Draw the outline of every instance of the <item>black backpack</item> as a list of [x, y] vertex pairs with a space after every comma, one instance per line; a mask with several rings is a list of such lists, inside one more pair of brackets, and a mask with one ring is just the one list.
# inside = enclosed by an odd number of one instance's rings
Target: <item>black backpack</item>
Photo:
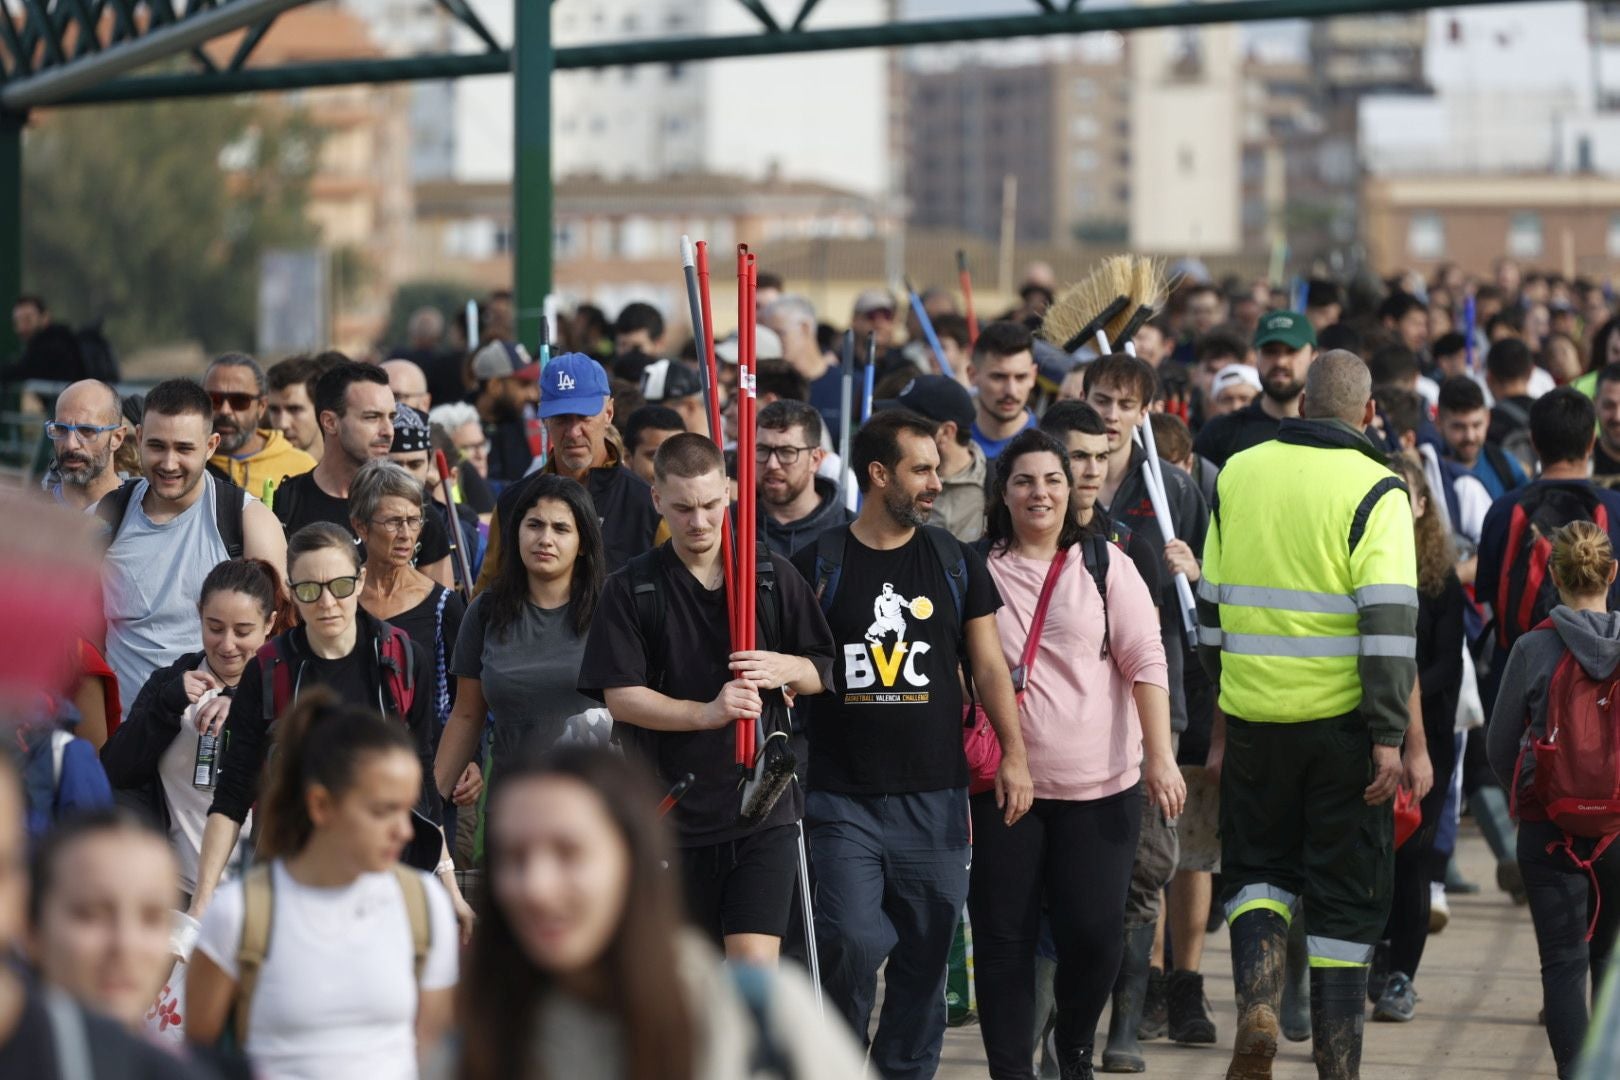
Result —
[[75, 335], [83, 365], [84, 379], [95, 379], [115, 385], [120, 379], [120, 367], [115, 351], [103, 332], [103, 323], [100, 318], [78, 329]]
[[[208, 480], [214, 484], [216, 524], [229, 559], [242, 558], [244, 548], [243, 505], [244, 489], [210, 474]], [[140, 478], [129, 479], [117, 489], [104, 496], [97, 505], [96, 514], [110, 525], [109, 546], [116, 538], [124, 520], [131, 498]]]
[[1540, 483], [1529, 488], [1515, 501], [1510, 518], [1508, 537], [1502, 556], [1495, 600], [1495, 617], [1498, 642], [1504, 650], [1548, 617], [1560, 600], [1549, 569], [1553, 531], [1573, 521], [1591, 521], [1607, 533], [1610, 527], [1609, 513], [1597, 490], [1589, 484]]

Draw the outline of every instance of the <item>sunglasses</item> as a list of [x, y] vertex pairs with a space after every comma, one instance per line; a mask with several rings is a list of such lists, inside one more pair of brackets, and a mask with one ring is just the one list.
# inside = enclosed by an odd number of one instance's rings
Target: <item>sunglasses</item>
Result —
[[329, 591], [335, 599], [346, 599], [355, 593], [358, 583], [358, 575], [336, 577], [326, 582], [310, 581], [291, 583], [290, 587], [294, 596], [299, 602], [308, 604], [317, 602], [323, 590]]
[[216, 411], [228, 404], [232, 412], [244, 412], [261, 399], [259, 395], [242, 392], [208, 392], [213, 407]]
[[49, 421], [44, 426], [45, 433], [50, 440], [58, 442], [66, 440], [70, 435], [77, 436], [81, 442], [89, 443], [99, 435], [119, 429], [121, 424], [102, 425], [70, 424]]

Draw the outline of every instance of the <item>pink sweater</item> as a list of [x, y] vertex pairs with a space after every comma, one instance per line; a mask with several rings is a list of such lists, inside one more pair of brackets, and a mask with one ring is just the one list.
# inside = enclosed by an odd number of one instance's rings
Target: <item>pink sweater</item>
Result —
[[[1101, 599], [1078, 546], [1071, 549], [1052, 598], [1020, 712], [1021, 729], [1036, 797], [1077, 801], [1103, 798], [1131, 788], [1140, 778], [1143, 735], [1132, 692], [1138, 682], [1167, 689], [1167, 670], [1156, 609], [1148, 589], [1129, 558], [1116, 547], [1109, 552], [1108, 588], [1109, 659], [1099, 659], [1103, 630]], [[1005, 604], [995, 616], [1009, 669], [1019, 663], [1049, 564], [1004, 552], [992, 556], [987, 563]]]

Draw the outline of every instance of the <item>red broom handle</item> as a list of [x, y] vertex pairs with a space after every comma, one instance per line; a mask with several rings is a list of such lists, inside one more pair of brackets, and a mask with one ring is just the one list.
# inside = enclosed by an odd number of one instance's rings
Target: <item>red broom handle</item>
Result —
[[[737, 463], [738, 490], [737, 591], [732, 598], [738, 632], [734, 646], [739, 652], [748, 650], [747, 613], [747, 597], [752, 583], [749, 550], [748, 490], [750, 479], [749, 427], [747, 409], [749, 377], [749, 300], [747, 284], [747, 246], [740, 243], [737, 247], [737, 330], [739, 370], [737, 422], [738, 432]], [[746, 717], [737, 717], [734, 729], [736, 764], [745, 770], [751, 763], [748, 745], [749, 724]]]
[[975, 313], [971, 274], [967, 266], [965, 258], [959, 254], [959, 279], [964, 298], [964, 308], [970, 339], [970, 347], [977, 339], [979, 328]]
[[[746, 257], [747, 315], [749, 360], [748, 412], [747, 433], [749, 483], [744, 496], [748, 514], [746, 578], [747, 586], [743, 592], [745, 607], [744, 638], [748, 650], [757, 648], [757, 563], [757, 538], [756, 431], [755, 414], [757, 406], [757, 329], [756, 314], [757, 264], [755, 255], [750, 251]], [[757, 753], [755, 718], [749, 718], [745, 735], [747, 763], [751, 768]]]

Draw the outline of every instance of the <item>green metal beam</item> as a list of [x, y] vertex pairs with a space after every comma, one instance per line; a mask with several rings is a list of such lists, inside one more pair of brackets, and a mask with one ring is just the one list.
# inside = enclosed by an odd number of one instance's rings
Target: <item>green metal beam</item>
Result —
[[[726, 36], [618, 42], [557, 48], [552, 54], [556, 71], [871, 48], [899, 47], [1034, 36], [1132, 30], [1497, 5], [1518, 0], [1221, 0], [1213, 3], [1078, 10], [1020, 15], [890, 23], [876, 25]], [[463, 77], [503, 73], [512, 70], [510, 51], [463, 55], [447, 55], [286, 65], [210, 75], [128, 76], [50, 103], [82, 104], [300, 89], [325, 86]]]
[[514, 304], [517, 340], [535, 350], [540, 339], [545, 297], [551, 292], [553, 244], [552, 122], [551, 85], [553, 70], [552, 17], [550, 4], [520, 2], [516, 6], [514, 37], [515, 148], [513, 181], [515, 245], [514, 262]]
[[[22, 173], [22, 134], [26, 116], [19, 114], [0, 111], [0, 297], [8, 304], [23, 291], [22, 266]], [[7, 362], [18, 353], [18, 344], [10, 318], [0, 320], [0, 363]]]

